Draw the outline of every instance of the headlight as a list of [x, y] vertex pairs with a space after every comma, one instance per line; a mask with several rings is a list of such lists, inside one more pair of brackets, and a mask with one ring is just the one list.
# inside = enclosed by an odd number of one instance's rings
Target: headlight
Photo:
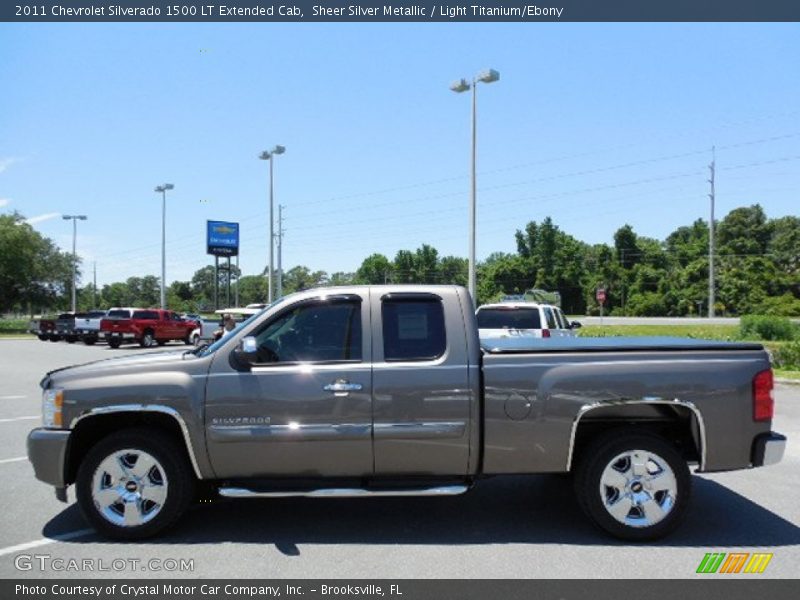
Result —
[[57, 388], [44, 390], [42, 398], [42, 412], [43, 426], [59, 428], [63, 425], [62, 415], [63, 397], [63, 390]]

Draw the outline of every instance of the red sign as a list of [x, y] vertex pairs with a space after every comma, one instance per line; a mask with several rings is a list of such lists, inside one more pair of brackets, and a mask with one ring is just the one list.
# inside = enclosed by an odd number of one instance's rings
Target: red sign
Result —
[[606, 299], [606, 290], [602, 288], [598, 288], [596, 292], [596, 299], [600, 304], [604, 304], [604, 303]]

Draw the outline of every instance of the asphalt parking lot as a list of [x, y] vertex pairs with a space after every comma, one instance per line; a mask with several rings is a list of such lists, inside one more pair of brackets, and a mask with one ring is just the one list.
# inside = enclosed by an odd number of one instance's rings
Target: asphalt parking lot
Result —
[[[116, 543], [103, 540], [87, 528], [69, 491], [70, 504], [58, 503], [50, 487], [35, 480], [25, 454], [26, 432], [39, 424], [40, 400], [38, 382], [46, 371], [62, 366], [147, 350], [132, 347], [114, 350], [100, 344], [92, 347], [26, 340], [0, 340], [0, 506], [0, 578], [142, 577], [281, 578], [690, 578], [706, 552], [772, 552], [774, 557], [761, 577], [797, 577], [800, 547], [800, 386], [777, 386], [774, 428], [790, 437], [783, 463], [768, 468], [694, 477], [694, 495], [689, 517], [677, 533], [661, 542], [638, 546], [617, 542], [595, 530], [581, 514], [572, 495], [569, 478], [558, 476], [499, 478], [483, 482], [467, 495], [449, 498], [220, 500], [198, 505], [166, 536], [146, 543]], [[68, 570], [56, 559], [87, 559], [94, 571]], [[185, 350], [185, 346], [173, 345], [158, 351]]]

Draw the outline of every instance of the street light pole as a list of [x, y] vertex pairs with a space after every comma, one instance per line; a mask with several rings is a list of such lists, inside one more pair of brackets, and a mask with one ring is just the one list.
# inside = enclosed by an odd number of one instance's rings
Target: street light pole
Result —
[[268, 303], [273, 303], [273, 297], [274, 249], [274, 206], [273, 183], [273, 170], [274, 156], [285, 153], [285, 146], [277, 145], [270, 151], [264, 151], [259, 155], [259, 159], [264, 160], [268, 160], [270, 164], [269, 173], [269, 215], [268, 270], [267, 276], [268, 280]]
[[712, 147], [712, 161], [709, 166], [710, 172], [710, 178], [708, 181], [710, 184], [710, 194], [709, 192], [710, 206], [709, 237], [709, 280], [708, 284], [709, 290], [708, 318], [715, 318], [715, 310], [714, 255], [715, 203], [715, 147]]
[[165, 241], [166, 231], [165, 227], [166, 213], [166, 191], [174, 189], [174, 184], [166, 183], [156, 187], [154, 191], [162, 194], [162, 247], [160, 299], [161, 310], [166, 309], [165, 280]]
[[486, 69], [474, 77], [471, 83], [463, 78], [451, 84], [450, 89], [458, 94], [472, 89], [471, 130], [471, 185], [469, 215], [469, 230], [468, 283], [469, 290], [474, 306], [477, 306], [476, 275], [476, 207], [477, 203], [476, 180], [477, 142], [477, 92], [477, 83], [482, 82], [488, 84], [499, 80], [499, 72], [492, 69]]
[[62, 215], [63, 220], [72, 220], [73, 224], [73, 234], [72, 253], [73, 259], [71, 301], [71, 309], [73, 313], [77, 312], [77, 298], [76, 294], [77, 264], [76, 243], [77, 231], [77, 220], [87, 220], [87, 216], [83, 215]]

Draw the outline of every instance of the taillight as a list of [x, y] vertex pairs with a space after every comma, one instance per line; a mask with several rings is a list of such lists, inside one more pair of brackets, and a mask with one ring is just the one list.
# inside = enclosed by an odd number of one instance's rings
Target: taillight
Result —
[[771, 369], [759, 372], [753, 379], [753, 417], [755, 421], [768, 421], [773, 418], [774, 408], [774, 401], [772, 392], [773, 388], [773, 374]]
[[543, 329], [542, 332], [542, 337], [545, 338], [549, 338], [551, 337], [551, 333], [549, 329]]

